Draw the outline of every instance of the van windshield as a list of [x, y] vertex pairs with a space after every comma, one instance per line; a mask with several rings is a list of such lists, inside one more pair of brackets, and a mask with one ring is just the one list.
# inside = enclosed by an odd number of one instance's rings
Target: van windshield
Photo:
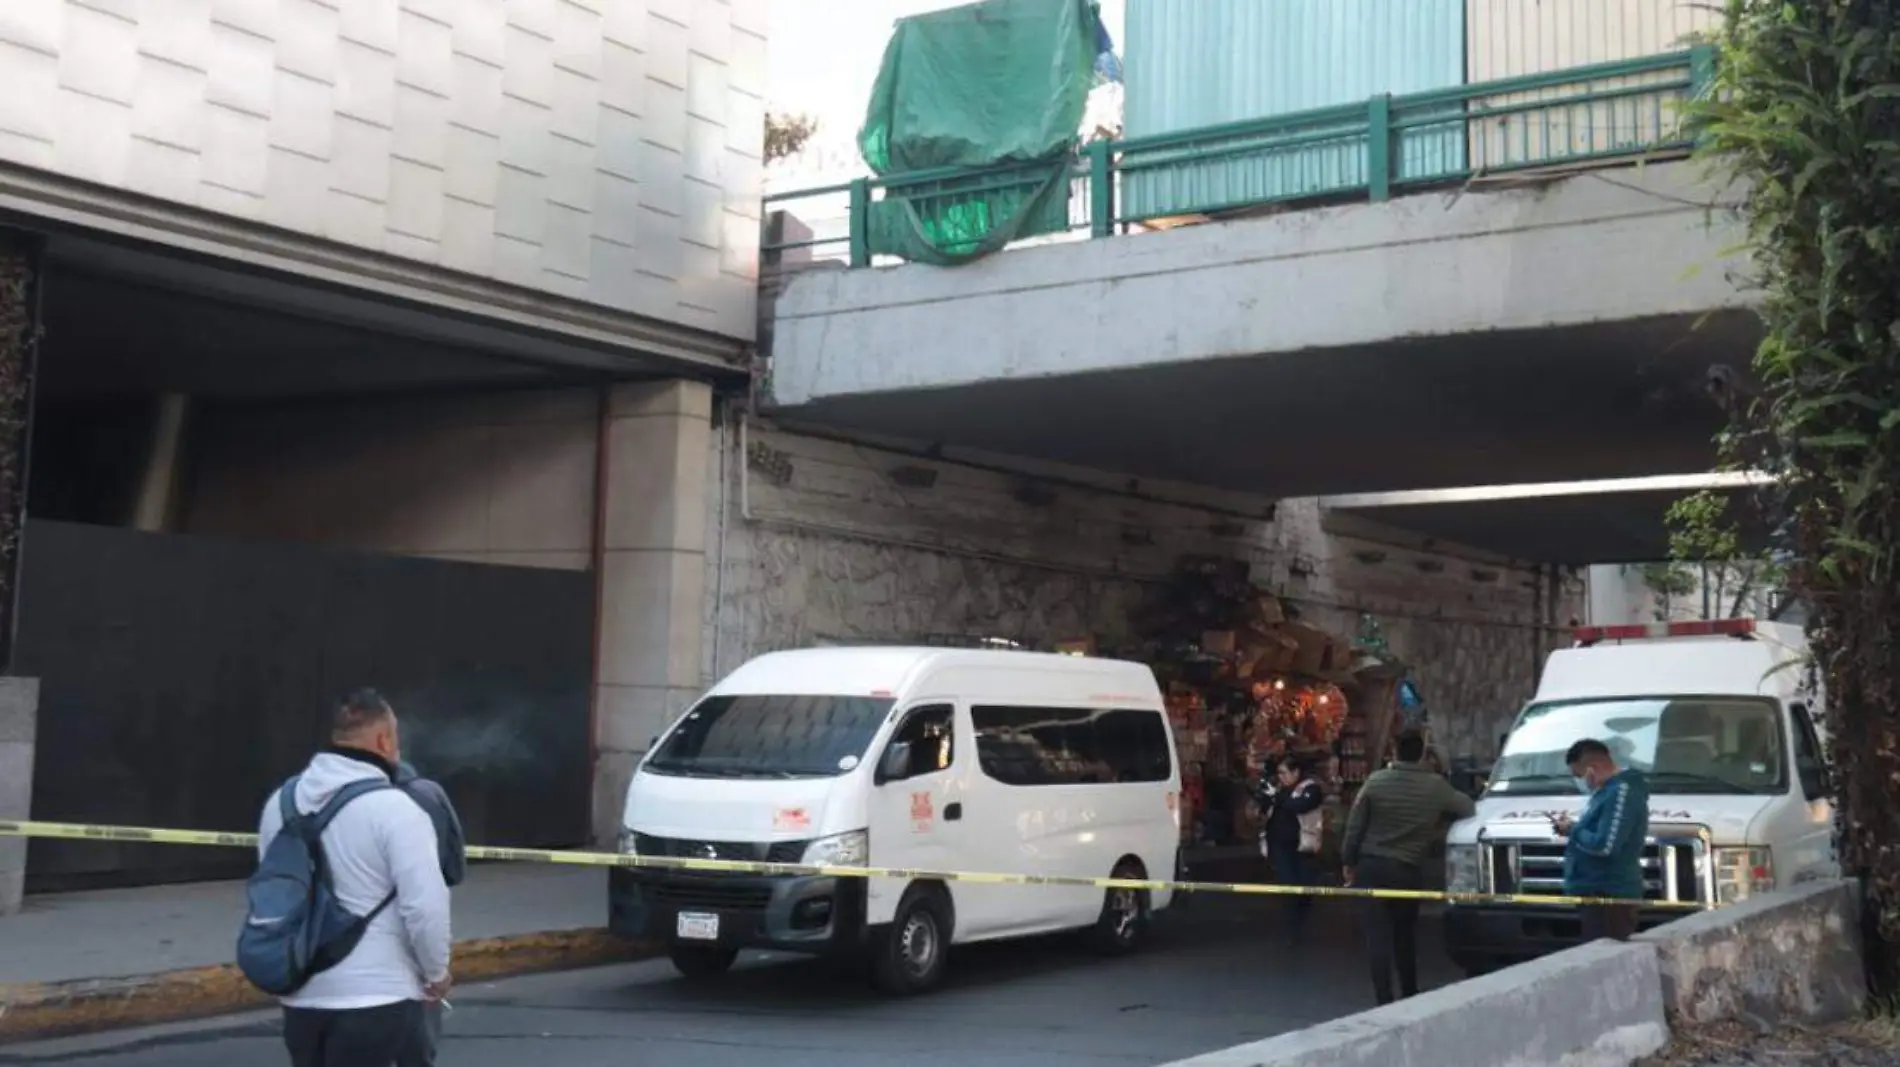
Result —
[[890, 699], [836, 696], [790, 695], [730, 695], [707, 697], [689, 711], [643, 764], [648, 772], [675, 776], [731, 778], [813, 778], [838, 776], [858, 766], [895, 701]]
[[1515, 795], [1566, 795], [1580, 791], [1563, 759], [1572, 743], [1590, 737], [1606, 743], [1618, 765], [1648, 773], [1652, 794], [1772, 794], [1786, 791], [1784, 737], [1778, 705], [1770, 699], [1749, 697], [1684, 696], [1553, 702], [1532, 705], [1522, 714], [1492, 774], [1490, 791]]

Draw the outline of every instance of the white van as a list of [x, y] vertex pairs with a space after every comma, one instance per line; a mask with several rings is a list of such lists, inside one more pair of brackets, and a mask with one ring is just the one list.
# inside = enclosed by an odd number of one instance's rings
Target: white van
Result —
[[[1560, 895], [1564, 847], [1549, 823], [1554, 814], [1579, 814], [1586, 801], [1563, 761], [1570, 744], [1588, 737], [1605, 742], [1621, 765], [1647, 773], [1651, 794], [1644, 872], [1646, 899], [1718, 906], [1783, 885], [1836, 875], [1831, 780], [1819, 724], [1819, 692], [1808, 683], [1805, 636], [1798, 627], [1742, 619], [1579, 629], [1576, 646], [1550, 654], [1535, 698], [1515, 721], [1474, 817], [1452, 827], [1447, 846], [1447, 887], [1452, 891]], [[1449, 953], [1467, 973], [1480, 973], [1578, 943], [1580, 920], [1570, 908], [1486, 904], [1448, 906], [1445, 925]], [[1655, 908], [1640, 912], [1640, 925], [1646, 929], [1686, 914], [1682, 909]]]
[[[1006, 651], [894, 648], [831, 648], [774, 653], [749, 661], [719, 683], [656, 742], [631, 781], [623, 816], [622, 851], [640, 854], [935, 871], [1167, 879], [1174, 875], [1178, 850], [1179, 771], [1161, 694], [1148, 667], [1110, 660]], [[610, 927], [621, 935], [665, 942], [679, 971], [697, 979], [722, 973], [749, 946], [866, 959], [879, 986], [893, 992], [921, 991], [941, 978], [948, 945], [1083, 928], [1107, 952], [1136, 949], [1153, 912], [1169, 905], [1169, 894], [1078, 887], [986, 885], [955, 881], [740, 875], [647, 869], [615, 869], [610, 880]]]

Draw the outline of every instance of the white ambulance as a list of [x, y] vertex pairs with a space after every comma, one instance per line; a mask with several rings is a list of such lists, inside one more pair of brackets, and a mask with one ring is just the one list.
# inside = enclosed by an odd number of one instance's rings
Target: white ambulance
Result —
[[[1533, 895], [1561, 895], [1563, 844], [1551, 830], [1555, 814], [1579, 815], [1586, 801], [1563, 759], [1578, 739], [1596, 738], [1610, 747], [1619, 764], [1650, 776], [1649, 841], [1642, 857], [1646, 899], [1712, 906], [1732, 903], [1775, 887], [1838, 874], [1833, 834], [1833, 782], [1824, 747], [1818, 691], [1806, 661], [1806, 639], [1798, 626], [1740, 619], [1578, 629], [1575, 646], [1550, 654], [1534, 700], [1519, 714], [1472, 818], [1453, 826], [1446, 846], [1449, 891]], [[1446, 910], [1445, 933], [1452, 958], [1468, 973], [1480, 973], [1576, 944], [1581, 935], [1575, 910], [1533, 905], [1453, 904]], [[1686, 913], [1679, 909], [1644, 908], [1639, 925], [1646, 929]]]
[[[774, 653], [751, 660], [720, 682], [658, 740], [637, 770], [626, 796], [621, 849], [642, 855], [923, 871], [1167, 879], [1176, 872], [1180, 773], [1161, 694], [1147, 666], [1111, 660], [1007, 651], [912, 648], [828, 648]], [[619, 934], [666, 943], [677, 968], [691, 979], [723, 974], [744, 947], [866, 959], [880, 987], [899, 993], [917, 992], [939, 981], [949, 945], [1082, 929], [1107, 953], [1128, 953], [1139, 945], [1152, 913], [1170, 904], [1170, 893], [1079, 886], [1005, 885], [929, 879], [739, 874], [643, 868], [611, 872], [610, 927]]]

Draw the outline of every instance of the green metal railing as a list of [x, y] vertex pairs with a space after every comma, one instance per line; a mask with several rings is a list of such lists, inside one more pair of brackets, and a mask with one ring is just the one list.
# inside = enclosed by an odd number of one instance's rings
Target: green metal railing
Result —
[[[1068, 231], [1100, 239], [1158, 219], [1218, 215], [1273, 205], [1384, 199], [1415, 190], [1465, 181], [1475, 176], [1679, 152], [1690, 147], [1679, 115], [1682, 102], [1707, 90], [1714, 73], [1714, 48], [1703, 45], [1690, 50], [1412, 94], [1375, 96], [1368, 101], [1191, 130], [1083, 145], [1072, 163], [1066, 228], [1058, 218], [1041, 233]], [[998, 190], [1033, 187], [1049, 179], [1049, 163], [914, 172], [765, 196], [768, 225], [761, 249], [768, 262], [802, 251], [817, 259], [843, 254], [854, 268], [872, 265], [869, 221], [875, 201], [908, 198], [920, 212], [938, 211]], [[787, 211], [814, 232], [811, 237], [783, 240], [770, 222], [777, 211]], [[810, 211], [793, 204], [830, 203]]]

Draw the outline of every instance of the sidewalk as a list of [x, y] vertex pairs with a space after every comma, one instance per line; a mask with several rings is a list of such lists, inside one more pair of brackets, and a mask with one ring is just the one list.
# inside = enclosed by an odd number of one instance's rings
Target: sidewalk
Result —
[[[241, 882], [219, 882], [29, 897], [21, 914], [0, 919], [0, 1041], [168, 1021], [246, 1009], [263, 1001], [230, 966], [243, 905]], [[475, 866], [453, 897], [457, 978], [472, 981], [635, 958], [641, 948], [613, 940], [602, 930], [606, 913], [606, 874], [603, 869], [497, 864]]]

